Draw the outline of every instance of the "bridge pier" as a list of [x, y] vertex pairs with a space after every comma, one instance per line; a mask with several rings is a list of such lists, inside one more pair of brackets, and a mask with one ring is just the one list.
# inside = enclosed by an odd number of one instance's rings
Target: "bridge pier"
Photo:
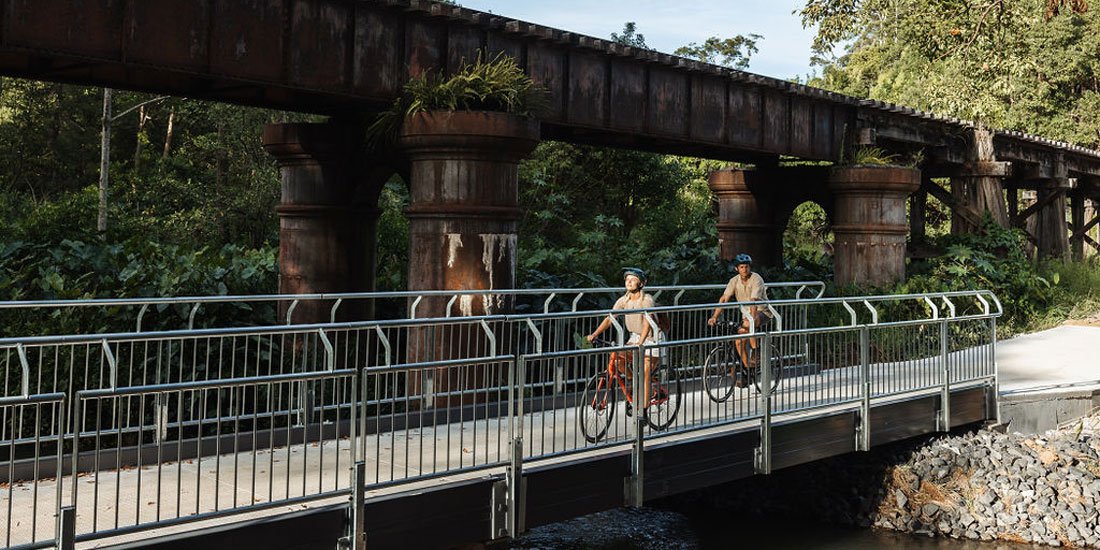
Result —
[[[535, 148], [539, 139], [539, 123], [533, 119], [500, 113], [476, 112], [432, 112], [411, 116], [403, 125], [398, 145], [410, 161], [410, 202], [405, 212], [409, 222], [409, 290], [477, 290], [515, 287], [517, 223], [522, 213], [518, 203], [518, 162]], [[487, 296], [483, 299], [465, 300], [459, 304], [462, 316], [509, 312], [511, 305], [507, 298]], [[443, 316], [446, 298], [426, 299], [419, 306], [418, 317]]]
[[833, 227], [835, 237], [834, 250], [834, 278], [837, 285], [866, 284], [881, 286], [904, 280], [907, 226], [906, 205], [909, 195], [920, 187], [920, 170], [890, 166], [859, 166], [855, 167], [836, 167], [831, 170], [828, 185], [835, 197], [835, 209]]
[[[290, 294], [370, 291], [375, 287], [375, 255], [378, 195], [385, 181], [393, 172], [387, 166], [364, 170], [364, 163], [356, 160], [363, 153], [355, 149], [360, 140], [353, 126], [330, 123], [286, 123], [265, 126], [262, 145], [278, 162], [281, 185], [281, 200], [276, 209], [280, 219], [279, 293]], [[317, 300], [298, 304], [293, 313], [294, 322], [328, 322], [331, 305]], [[360, 303], [351, 302], [340, 307], [339, 320], [360, 319], [369, 314]], [[283, 304], [280, 318], [285, 319], [287, 304]]]
[[710, 173], [707, 184], [717, 198], [719, 210], [718, 215], [719, 258], [731, 262], [738, 253], [747, 253], [752, 256], [756, 264], [766, 266], [777, 266], [782, 264], [782, 240], [784, 227], [776, 222], [775, 199], [765, 188], [765, 174], [754, 170], [722, 169]]
[[1039, 258], [1067, 259], [1070, 250], [1069, 235], [1069, 229], [1066, 218], [1067, 206], [1066, 202], [1067, 192], [1070, 188], [1068, 178], [1054, 178], [1037, 190], [1037, 204], [1040, 205], [1035, 215], [1035, 228], [1037, 244], [1037, 254]]

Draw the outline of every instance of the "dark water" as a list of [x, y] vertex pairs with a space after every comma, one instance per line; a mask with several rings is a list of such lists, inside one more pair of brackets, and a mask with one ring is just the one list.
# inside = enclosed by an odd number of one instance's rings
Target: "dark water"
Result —
[[621, 509], [609, 511], [534, 529], [513, 545], [514, 549], [619, 550], [648, 550], [753, 548], [783, 550], [866, 550], [886, 548], [962, 550], [1020, 550], [1045, 547], [998, 542], [963, 541], [867, 529], [846, 528], [815, 524], [802, 519], [736, 517], [710, 510]]

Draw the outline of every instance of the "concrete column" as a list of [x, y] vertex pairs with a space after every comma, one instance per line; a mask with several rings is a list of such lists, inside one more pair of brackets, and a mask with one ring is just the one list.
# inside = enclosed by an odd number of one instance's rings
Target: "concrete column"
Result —
[[[330, 123], [290, 123], [266, 125], [263, 136], [263, 147], [278, 160], [281, 184], [281, 200], [276, 209], [280, 219], [279, 294], [353, 292], [374, 290], [374, 271], [378, 192], [389, 172], [380, 172], [371, 180], [361, 167], [362, 152], [356, 149], [357, 137], [353, 127]], [[332, 303], [309, 301], [300, 303], [293, 311], [293, 320], [299, 323], [328, 322]], [[346, 302], [338, 311], [339, 320], [362, 319], [366, 314], [362, 303]], [[288, 302], [282, 305], [281, 319], [285, 319]]]
[[837, 285], [858, 284], [885, 285], [904, 280], [907, 227], [906, 204], [909, 195], [920, 187], [920, 170], [898, 167], [834, 167], [830, 173], [829, 188], [833, 193], [836, 203], [833, 224], [835, 238], [834, 277]]
[[708, 184], [718, 201], [718, 216], [719, 258], [730, 262], [738, 253], [749, 253], [758, 265], [777, 266], [782, 264], [782, 240], [784, 228], [775, 222], [774, 201], [764, 183], [765, 178], [763, 174], [754, 170], [724, 169], [709, 173]]

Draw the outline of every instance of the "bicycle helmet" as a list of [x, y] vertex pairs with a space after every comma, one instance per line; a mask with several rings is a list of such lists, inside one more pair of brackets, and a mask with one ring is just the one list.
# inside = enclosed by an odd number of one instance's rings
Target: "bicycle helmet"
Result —
[[736, 256], [734, 263], [736, 265], [747, 264], [751, 265], [753, 261], [750, 255], [745, 253], [741, 253]]
[[647, 282], [647, 276], [645, 271], [639, 268], [635, 267], [622, 267], [623, 272], [624, 280], [626, 276], [633, 275], [639, 278], [639, 279], [643, 285]]

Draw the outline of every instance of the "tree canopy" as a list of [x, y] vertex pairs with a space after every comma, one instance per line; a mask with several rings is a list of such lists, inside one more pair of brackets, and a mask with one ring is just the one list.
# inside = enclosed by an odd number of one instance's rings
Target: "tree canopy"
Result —
[[[1100, 17], [1079, 0], [808, 0], [800, 13], [804, 25], [818, 28], [814, 43], [815, 61], [822, 73], [809, 84], [851, 95], [894, 102], [940, 114], [974, 120], [991, 127], [1026, 131], [1095, 148], [1100, 145]], [[832, 54], [837, 48], [845, 50], [838, 57]]]

